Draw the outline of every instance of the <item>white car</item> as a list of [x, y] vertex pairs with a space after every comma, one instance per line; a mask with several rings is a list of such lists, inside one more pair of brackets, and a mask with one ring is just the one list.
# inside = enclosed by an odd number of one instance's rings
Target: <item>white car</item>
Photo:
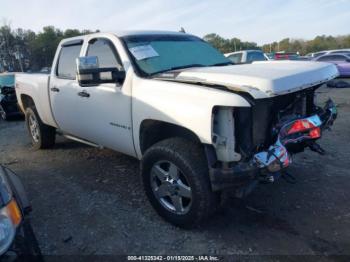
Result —
[[26, 116], [26, 122], [34, 150], [54, 147], [56, 131], [70, 139], [98, 147], [110, 148], [141, 160], [141, 172], [145, 191], [152, 205], [161, 216], [171, 223], [185, 227], [195, 226], [214, 212], [219, 202], [219, 193], [225, 189], [235, 190], [237, 196], [244, 197], [261, 181], [274, 182], [291, 162], [291, 154], [303, 151], [305, 146], [322, 153], [315, 141], [320, 138], [322, 129], [332, 124], [336, 116], [336, 109], [330, 100], [324, 109], [315, 106], [313, 97], [316, 89], [322, 84], [336, 77], [339, 73], [334, 65], [326, 63], [302, 62], [261, 62], [249, 65], [234, 65], [217, 50], [198, 37], [184, 33], [149, 31], [100, 33], [65, 39], [59, 44], [52, 66], [51, 74], [17, 74], [16, 79], [16, 90], [19, 104]]
[[238, 64], [247, 63], [251, 63], [255, 61], [266, 61], [268, 60], [262, 51], [258, 50], [245, 50], [243, 51], [239, 51], [230, 53], [226, 53], [225, 56], [230, 59], [233, 63]]
[[350, 55], [350, 49], [336, 49], [334, 50], [326, 50], [312, 53], [308, 53], [308, 54], [304, 56], [307, 57], [311, 59], [314, 59], [320, 56], [326, 55], [329, 54], [343, 54]]

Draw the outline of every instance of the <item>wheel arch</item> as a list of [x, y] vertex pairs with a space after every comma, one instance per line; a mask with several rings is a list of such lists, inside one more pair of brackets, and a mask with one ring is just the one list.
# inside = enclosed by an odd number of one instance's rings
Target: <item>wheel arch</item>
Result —
[[41, 121], [45, 124], [56, 128], [58, 127], [56, 123], [54, 122], [52, 114], [50, 104], [49, 106], [50, 101], [44, 102], [46, 101], [42, 102], [38, 97], [23, 93], [18, 96], [18, 103], [23, 113], [25, 114], [26, 109], [29, 107], [36, 108], [36, 109]]
[[146, 119], [141, 122], [139, 133], [139, 137], [140, 149], [143, 156], [145, 151], [153, 145], [163, 140], [173, 137], [180, 137], [193, 142], [200, 144], [202, 142], [199, 138], [194, 132], [187, 128], [182, 126], [167, 122], [158, 120], [150, 119]]
[[23, 112], [25, 112], [26, 108], [33, 106], [35, 106], [35, 103], [32, 97], [28, 95], [24, 94], [21, 94], [20, 99], [20, 104], [22, 105], [21, 107]]

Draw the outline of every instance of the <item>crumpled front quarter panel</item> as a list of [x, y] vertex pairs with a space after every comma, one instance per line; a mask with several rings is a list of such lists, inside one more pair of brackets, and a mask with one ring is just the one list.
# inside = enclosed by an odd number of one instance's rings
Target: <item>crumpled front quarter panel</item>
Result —
[[139, 78], [135, 76], [133, 83], [133, 100], [132, 104], [133, 124], [133, 134], [135, 143], [135, 147], [139, 158], [141, 158], [140, 141], [140, 127], [143, 120], [157, 120], [181, 126], [190, 130], [196, 134], [202, 143], [211, 144], [211, 132], [212, 110], [214, 106], [243, 107], [250, 107], [249, 103], [240, 95], [207, 87], [181, 83], [176, 83], [168, 81], [145, 79]]

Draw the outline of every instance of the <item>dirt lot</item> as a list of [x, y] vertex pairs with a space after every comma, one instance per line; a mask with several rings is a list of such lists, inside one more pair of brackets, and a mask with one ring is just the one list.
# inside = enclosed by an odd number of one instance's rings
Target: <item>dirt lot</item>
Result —
[[139, 162], [131, 158], [108, 150], [100, 150], [60, 138], [54, 149], [34, 152], [30, 148], [29, 140], [23, 121], [0, 122], [0, 162], [10, 167], [20, 176], [27, 190], [33, 205], [32, 222], [44, 254], [178, 254], [290, 254], [350, 254], [350, 116], [350, 89], [332, 89], [322, 88], [319, 95], [323, 100], [329, 96], [333, 98], [339, 106], [339, 117], [332, 131], [324, 134], [324, 138], [320, 144], [328, 151], [324, 157], [309, 151], [297, 156], [290, 170], [298, 179], [297, 184], [289, 184], [282, 180], [270, 185], [262, 185], [245, 200], [237, 200], [229, 193], [224, 194], [222, 206], [218, 214], [202, 228], [190, 231], [182, 230], [168, 224], [156, 215], [143, 193], [139, 177]]

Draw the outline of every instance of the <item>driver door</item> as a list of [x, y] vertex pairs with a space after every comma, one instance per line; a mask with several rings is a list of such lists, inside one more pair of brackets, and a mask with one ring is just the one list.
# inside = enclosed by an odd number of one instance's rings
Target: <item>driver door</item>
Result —
[[[85, 87], [78, 86], [78, 90], [79, 117], [77, 120], [80, 124], [79, 134], [85, 139], [95, 143], [115, 150], [130, 155], [135, 155], [132, 133], [131, 108], [131, 96], [128, 91], [127, 80], [122, 83], [114, 84], [107, 83]], [[114, 44], [111, 39], [105, 38], [93, 38], [88, 43], [85, 56], [97, 56], [99, 65], [99, 68], [107, 68], [116, 67], [120, 70], [123, 70], [122, 63]]]

